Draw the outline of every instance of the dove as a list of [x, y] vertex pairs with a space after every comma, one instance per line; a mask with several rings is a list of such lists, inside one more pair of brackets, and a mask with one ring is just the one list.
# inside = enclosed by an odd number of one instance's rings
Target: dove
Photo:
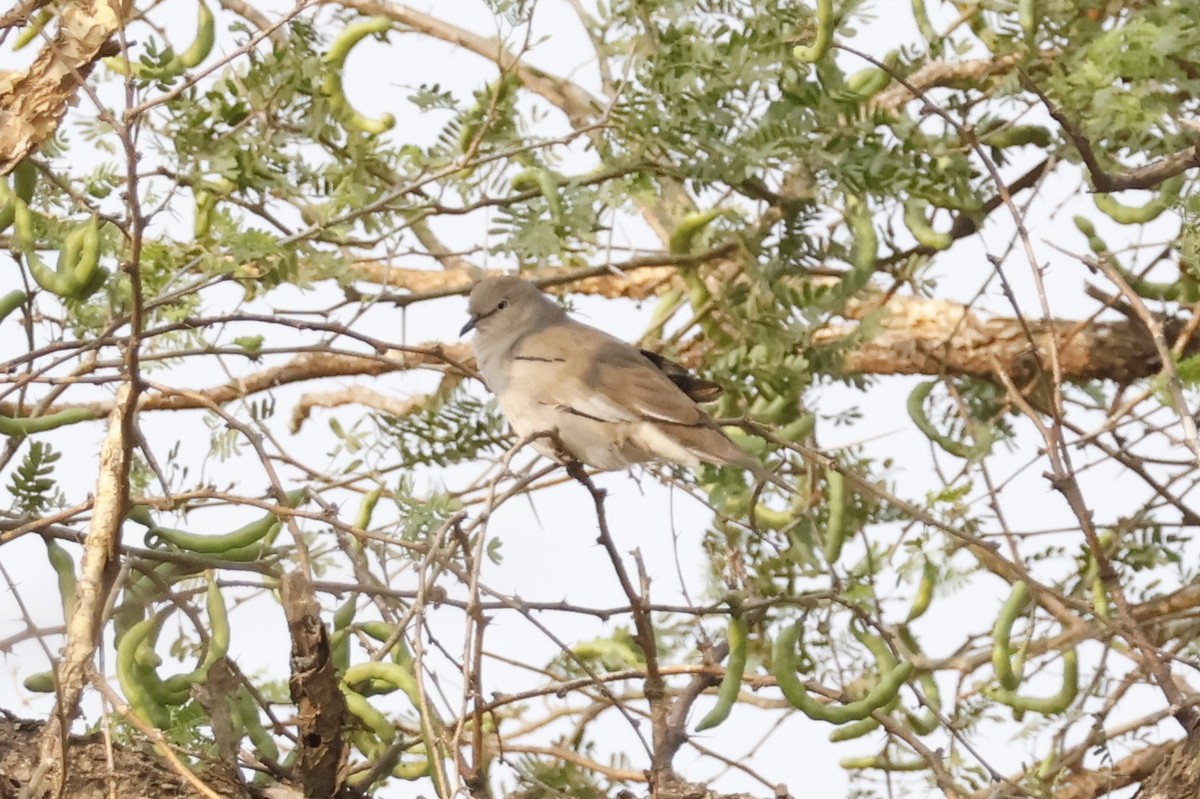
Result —
[[469, 319], [460, 335], [474, 331], [473, 344], [481, 377], [497, 399], [502, 413], [518, 436], [529, 439], [537, 452], [561, 462], [573, 460], [603, 471], [649, 462], [668, 463], [692, 467], [704, 463], [739, 467], [752, 473], [758, 482], [770, 482], [790, 492], [792, 488], [734, 443], [695, 401], [712, 399], [721, 392], [717, 385], [697, 378], [669, 359], [641, 350], [598, 329], [575, 320], [532, 283], [515, 275], [481, 279], [469, 293]]

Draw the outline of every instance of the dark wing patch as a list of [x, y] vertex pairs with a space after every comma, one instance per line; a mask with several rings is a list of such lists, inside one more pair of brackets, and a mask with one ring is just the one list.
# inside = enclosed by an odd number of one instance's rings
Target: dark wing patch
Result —
[[641, 348], [639, 352], [694, 401], [706, 403], [715, 401], [723, 394], [724, 390], [719, 384], [704, 379], [697, 376], [684, 366], [657, 353]]

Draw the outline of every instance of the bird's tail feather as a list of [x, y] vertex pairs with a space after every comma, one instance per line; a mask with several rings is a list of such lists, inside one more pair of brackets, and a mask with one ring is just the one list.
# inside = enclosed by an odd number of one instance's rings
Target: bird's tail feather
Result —
[[770, 483], [790, 494], [796, 493], [796, 488], [768, 469], [736, 444], [718, 429], [706, 427], [681, 427], [674, 431], [674, 438], [696, 456], [699, 460], [719, 466], [733, 466], [747, 470], [761, 483]]

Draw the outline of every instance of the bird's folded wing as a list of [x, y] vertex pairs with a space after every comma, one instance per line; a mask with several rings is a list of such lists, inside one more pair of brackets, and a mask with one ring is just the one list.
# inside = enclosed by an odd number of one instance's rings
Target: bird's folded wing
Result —
[[601, 421], [611, 422], [658, 421], [677, 424], [707, 426], [708, 418], [684, 392], [634, 347], [591, 327], [567, 323], [550, 327], [526, 338], [514, 355], [513, 383], [532, 393], [536, 401]]

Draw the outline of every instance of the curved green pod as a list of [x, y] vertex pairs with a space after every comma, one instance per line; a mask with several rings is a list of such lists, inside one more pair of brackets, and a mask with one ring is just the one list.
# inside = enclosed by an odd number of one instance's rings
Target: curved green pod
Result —
[[694, 728], [698, 732], [713, 728], [725, 721], [737, 699], [739, 693], [747, 659], [748, 641], [748, 625], [740, 616], [731, 614], [727, 637], [729, 653], [725, 674], [718, 690], [717, 702]]
[[1097, 617], [1106, 619], [1111, 617], [1111, 609], [1109, 599], [1102, 579], [1098, 575], [1091, 581], [1090, 590], [1093, 612]]
[[177, 59], [184, 69], [196, 67], [206, 59], [212, 51], [215, 41], [215, 18], [205, 2], [198, 2], [198, 19], [197, 34], [191, 45], [184, 51], [178, 55]]
[[86, 408], [70, 408], [55, 413], [37, 417], [23, 417], [17, 418], [0, 415], [0, 434], [12, 437], [20, 437], [38, 433], [86, 421], [91, 421], [100, 417], [95, 412]]
[[896, 698], [901, 687], [913, 673], [914, 667], [910, 661], [902, 662], [885, 675], [881, 675], [879, 682], [861, 699], [842, 704], [833, 703], [823, 704], [812, 698], [797, 674], [796, 647], [802, 628], [800, 622], [784, 628], [776, 639], [772, 650], [775, 678], [786, 699], [795, 707], [811, 718], [836, 724], [844, 724], [865, 719], [875, 711], [883, 708]]
[[73, 614], [75, 603], [76, 579], [74, 558], [56, 540], [47, 537], [43, 539], [47, 550], [47, 557], [56, 574], [64, 613], [64, 619], [69, 620]]
[[658, 339], [662, 338], [665, 324], [678, 310], [682, 304], [684, 296], [683, 291], [677, 288], [672, 288], [661, 294], [653, 311], [650, 323], [642, 339]]
[[356, 598], [352, 596], [337, 609], [333, 616], [333, 630], [340, 630], [346, 628], [354, 619], [357, 609], [357, 605]]
[[134, 657], [138, 647], [161, 621], [157, 615], [153, 615], [132, 626], [120, 639], [117, 644], [116, 670], [119, 684], [132, 711], [146, 722], [161, 729], [166, 729], [171, 721], [166, 707], [153, 697], [147, 687], [145, 675], [141, 674]]
[[1119, 203], [1111, 193], [1096, 193], [1092, 195], [1096, 208], [1120, 224], [1144, 224], [1154, 220], [1170, 207], [1178, 197], [1183, 184], [1183, 176], [1177, 176], [1163, 182], [1157, 195], [1143, 206], [1129, 206]]
[[[227, 556], [247, 553], [247, 549], [259, 543], [267, 537], [272, 527], [281, 521], [274, 512], [268, 512], [262, 517], [229, 533], [214, 535], [199, 534], [159, 527], [150, 528], [145, 535], [145, 545], [150, 548], [156, 548], [164, 543], [196, 553]], [[286, 493], [283, 505], [289, 508], [295, 508], [305, 496], [303, 488]], [[241, 557], [226, 557], [231, 560]]]
[[28, 300], [28, 294], [21, 290], [13, 290], [0, 298], [0, 322], [22, 305]]
[[832, 0], [817, 0], [816, 7], [816, 16], [817, 28], [813, 44], [806, 46], [796, 46], [793, 50], [793, 56], [798, 60], [805, 63], [815, 63], [828, 54], [832, 46], [834, 22], [833, 17], [833, 5]]
[[36, 186], [38, 171], [33, 161], [29, 158], [25, 158], [15, 166], [12, 173], [13, 177], [12, 192], [21, 200], [26, 203], [31, 202]]
[[[885, 642], [878, 636], [866, 633], [855, 632], [855, 636], [872, 654], [875, 660], [878, 677], [875, 681], [886, 678], [897, 666], [897, 661]], [[870, 733], [881, 725], [874, 717], [868, 717], [840, 727], [830, 733], [829, 738], [830, 742], [840, 742], [856, 739]], [[899, 705], [898, 691], [891, 701], [877, 709], [884, 713], [889, 713]]]
[[549, 208], [552, 219], [557, 222], [562, 222], [562, 205], [559, 193], [559, 178], [550, 170], [540, 166], [534, 166], [524, 170], [512, 178], [510, 184], [514, 190], [523, 192], [538, 188], [545, 199]]
[[50, 671], [46, 671], [30, 675], [23, 680], [22, 684], [25, 689], [31, 692], [38, 693], [55, 693], [57, 689], [54, 672]]
[[[828, 740], [833, 743], [843, 742], [860, 738], [872, 732], [880, 727], [880, 722], [871, 716], [836, 728], [828, 735]], [[886, 712], [898, 702], [898, 697], [891, 703], [880, 710]]]
[[858, 71], [849, 76], [846, 81], [846, 85], [849, 90], [865, 99], [872, 97], [887, 88], [891, 80], [891, 76], [886, 70], [871, 66]]
[[670, 253], [677, 255], [686, 255], [690, 253], [696, 240], [709, 224], [724, 214], [723, 209], [714, 208], [703, 211], [687, 213], [671, 233], [669, 237], [668, 246]]
[[927, 215], [929, 207], [929, 203], [923, 199], [913, 198], [904, 203], [903, 221], [916, 241], [921, 245], [937, 251], [948, 249], [953, 244], [954, 238], [949, 232], [937, 232], [932, 226]]
[[[60, 296], [66, 297], [77, 288], [74, 284], [71, 275], [54, 271], [45, 265], [37, 253], [34, 237], [32, 215], [25, 201], [16, 196], [12, 199], [14, 232], [13, 239], [15, 246], [25, 257], [26, 266], [34, 280], [44, 289]], [[70, 242], [65, 241], [64, 246]]]
[[923, 616], [931, 604], [938, 574], [937, 567], [930, 560], [926, 559], [922, 571], [922, 576], [920, 580], [909, 612], [905, 621], [911, 622]]
[[180, 706], [186, 704], [191, 698], [190, 684], [185, 685], [175, 684], [169, 685], [159, 677], [156, 667], [139, 662], [135, 659], [135, 677], [154, 702], [164, 707]]
[[84, 300], [100, 288], [108, 276], [108, 272], [98, 268], [100, 251], [99, 218], [95, 216], [66, 235], [59, 253], [56, 269], [52, 270], [44, 264], [37, 253], [33, 233], [32, 215], [25, 201], [18, 197], [13, 200], [14, 243], [24, 255], [29, 273], [42, 288], [65, 299]]
[[322, 89], [329, 102], [334, 115], [345, 128], [373, 135], [378, 135], [392, 128], [396, 118], [388, 112], [376, 119], [369, 118], [359, 113], [346, 98], [342, 81], [342, 68], [349, 53], [358, 42], [369, 35], [383, 33], [391, 29], [391, 20], [385, 16], [377, 16], [348, 25], [336, 38], [324, 58], [324, 62], [329, 69], [324, 78]]
[[967, 445], [940, 432], [929, 418], [925, 410], [925, 402], [934, 387], [939, 383], [936, 379], [919, 383], [909, 395], [906, 406], [910, 418], [922, 433], [931, 441], [950, 454], [965, 460], [974, 460], [984, 455], [990, 447], [989, 436], [982, 435], [985, 429], [980, 425], [971, 425], [977, 440], [973, 445]]
[[217, 554], [217, 559], [227, 561], [245, 563], [256, 562], [271, 554], [271, 549], [283, 526], [282, 521], [278, 521], [269, 527], [265, 536], [258, 540], [245, 546], [233, 548]]
[[423, 759], [400, 764], [394, 767], [391, 772], [392, 776], [401, 779], [409, 781], [427, 777], [431, 773], [432, 767], [429, 757]]
[[233, 696], [229, 697], [229, 706], [235, 727], [247, 736], [259, 754], [273, 761], [279, 761], [279, 749], [273, 738], [264, 728], [259, 717], [259, 708], [248, 690], [243, 685]]
[[1011, 631], [1014, 623], [1029, 601], [1028, 585], [1023, 581], [1017, 581], [1013, 585], [1010, 595], [1004, 604], [993, 628], [993, 647], [992, 662], [998, 681], [1005, 690], [1015, 690], [1020, 684], [1022, 677], [1019, 669], [1015, 667], [1010, 643]]
[[216, 662], [227, 655], [231, 637], [231, 630], [228, 618], [228, 609], [214, 575], [211, 571], [207, 573], [206, 610], [210, 623], [208, 648], [197, 672], [197, 681], [206, 679], [208, 671]]
[[926, 735], [934, 731], [941, 723], [939, 716], [941, 708], [941, 697], [939, 688], [931, 672], [923, 671], [917, 678], [923, 696], [929, 708], [921, 712], [913, 711], [906, 708], [903, 712], [910, 728], [919, 735]]
[[1104, 239], [1098, 236], [1094, 224], [1090, 219], [1081, 215], [1074, 215], [1072, 220], [1078, 230], [1086, 237], [1090, 249], [1097, 255], [1103, 255], [1109, 253], [1110, 251]]
[[[354, 626], [361, 632], [382, 644], [387, 644], [392, 638], [397, 628], [390, 624], [380, 621], [366, 621]], [[397, 636], [389, 651], [393, 662], [406, 667], [411, 667], [411, 657], [403, 639]]]
[[31, 159], [27, 158], [17, 164], [12, 171], [12, 189], [4, 178], [0, 178], [0, 233], [14, 223], [16, 211], [16, 199], [27, 204], [31, 201], [36, 184], [37, 176], [37, 169]]
[[129, 510], [126, 515], [126, 519], [147, 528], [151, 528], [155, 526], [153, 518], [150, 514], [150, 506], [144, 504], [136, 503], [131, 505]]
[[354, 525], [357, 530], [366, 530], [370, 525], [371, 519], [378, 502], [383, 493], [383, 487], [378, 487], [364, 495], [357, 514]]
[[979, 142], [986, 146], [999, 149], [1022, 146], [1036, 146], [1044, 149], [1050, 146], [1053, 140], [1050, 131], [1041, 125], [1032, 125], [1006, 124], [982, 135]]
[[1078, 695], [1078, 662], [1076, 650], [1072, 648], [1063, 652], [1064, 673], [1062, 686], [1056, 694], [1048, 697], [1034, 697], [1020, 696], [1012, 690], [1000, 689], [990, 686], [984, 688], [985, 695], [1012, 708], [1015, 713], [1036, 712], [1045, 715], [1053, 715], [1066, 711]]
[[147, 64], [130, 62], [123, 56], [113, 56], [102, 58], [103, 63], [119, 75], [131, 76], [144, 80], [168, 81], [177, 77], [187, 69], [198, 66], [211, 52], [215, 43], [215, 18], [211, 11], [203, 1], [198, 6], [198, 22], [196, 35], [189, 47], [169, 60], [166, 64], [152, 66]]
[[210, 571], [207, 575], [206, 608], [209, 624], [207, 645], [203, 658], [194, 670], [162, 679], [158, 675], [156, 669], [162, 661], [153, 648], [162, 620], [137, 642], [134, 654], [135, 676], [144, 689], [162, 705], [181, 705], [190, 698], [192, 686], [206, 681], [211, 667], [227, 655], [231, 636], [227, 607], [214, 576]]
[[4, 178], [0, 178], [0, 233], [12, 225], [15, 219], [15, 196]]
[[878, 256], [878, 239], [871, 216], [864, 204], [855, 199], [847, 207], [846, 221], [853, 237], [850, 258], [852, 269], [850, 275], [843, 279], [844, 284], [854, 275], [854, 284], [845, 286], [846, 292], [844, 296], [850, 296], [866, 285], [867, 280], [874, 271]]
[[410, 670], [407, 664], [403, 664], [369, 661], [351, 666], [342, 677], [342, 682], [349, 686], [372, 680], [377, 680], [391, 685], [405, 693], [415, 707], [420, 708], [419, 688], [415, 676]]
[[350, 659], [350, 638], [348, 629], [343, 628], [334, 630], [329, 637], [330, 659], [334, 666], [336, 673], [341, 674], [348, 668]]
[[47, 24], [53, 17], [53, 8], [46, 7], [40, 10], [28, 23], [26, 27], [15, 40], [12, 49], [15, 52], [21, 50], [38, 37]]
[[350, 640], [348, 627], [353, 620], [357, 610], [357, 603], [353, 596], [337, 608], [333, 616], [333, 631], [330, 636], [330, 643], [331, 659], [338, 674], [343, 673], [349, 665], [350, 647]]
[[836, 469], [828, 469], [826, 475], [826, 480], [828, 491], [828, 521], [824, 536], [823, 553], [827, 563], [831, 566], [837, 562], [847, 536], [846, 512], [848, 501], [844, 475]]
[[812, 433], [815, 428], [816, 418], [813, 414], [805, 412], [797, 418], [777, 430], [777, 435], [787, 441], [798, 442], [807, 439]]
[[211, 231], [212, 223], [216, 207], [216, 196], [210, 191], [206, 189], [195, 189], [194, 194], [194, 230], [193, 234], [196, 239], [204, 239]]
[[108, 274], [104, 273], [99, 283], [95, 280], [98, 273], [101, 240], [99, 233], [100, 226], [98, 217], [94, 216], [79, 229], [68, 235], [68, 239], [78, 233], [78, 249], [73, 254], [73, 258], [64, 260], [60, 265], [59, 273], [70, 273], [74, 288], [70, 295], [70, 299], [85, 300], [100, 288]]
[[[395, 738], [395, 728], [383, 713], [372, 706], [365, 697], [342, 684], [341, 689], [346, 702], [346, 709], [353, 715], [385, 746], [391, 744]], [[381, 747], [372, 741], [362, 753], [370, 758], [379, 754]]]

